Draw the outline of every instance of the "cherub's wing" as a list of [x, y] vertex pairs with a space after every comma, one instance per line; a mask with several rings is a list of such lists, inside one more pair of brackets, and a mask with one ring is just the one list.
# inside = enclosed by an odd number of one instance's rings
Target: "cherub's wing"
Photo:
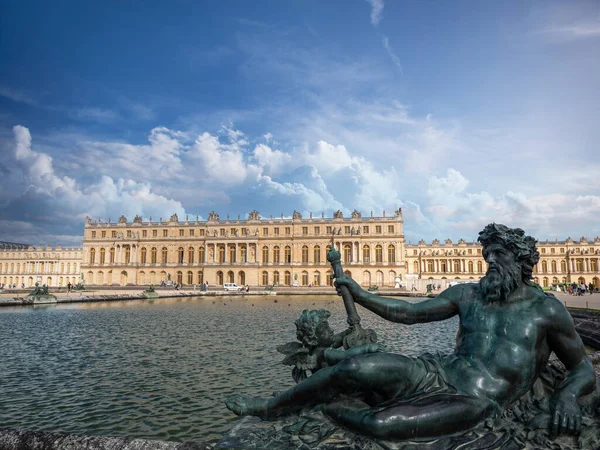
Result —
[[294, 341], [295, 342], [290, 342], [276, 347], [277, 351], [283, 354], [288, 355], [295, 353], [303, 347], [301, 343]]
[[311, 354], [307, 352], [305, 353], [299, 353], [299, 355], [296, 363], [296, 367], [304, 371], [309, 370], [314, 370], [317, 366], [317, 359], [316, 355]]
[[283, 365], [294, 365], [298, 367], [302, 364], [304, 364], [304, 361], [307, 359], [308, 351], [305, 347], [302, 347], [295, 352], [288, 355], [282, 362]]

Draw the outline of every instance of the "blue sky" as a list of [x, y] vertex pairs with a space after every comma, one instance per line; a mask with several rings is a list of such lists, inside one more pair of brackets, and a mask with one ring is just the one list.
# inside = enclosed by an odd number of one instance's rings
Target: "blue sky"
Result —
[[540, 239], [600, 235], [599, 145], [600, 139], [600, 2], [513, 1], [497, 2], [461, 1], [447, 2], [374, 0], [180, 1], [161, 2], [0, 0], [0, 240], [69, 245], [81, 244], [84, 216], [114, 221], [121, 215], [166, 218], [173, 213], [205, 219], [211, 210], [235, 218], [257, 208], [263, 217], [326, 212], [360, 210], [364, 215], [404, 208], [406, 240], [458, 238], [473, 240], [484, 225], [493, 221], [519, 226]]

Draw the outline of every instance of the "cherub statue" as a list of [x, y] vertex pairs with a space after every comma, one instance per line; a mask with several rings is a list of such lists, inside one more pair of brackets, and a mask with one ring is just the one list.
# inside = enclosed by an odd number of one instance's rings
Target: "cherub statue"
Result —
[[294, 366], [292, 370], [292, 377], [297, 384], [323, 367], [332, 366], [347, 358], [369, 353], [382, 352], [386, 349], [380, 344], [368, 344], [356, 346], [345, 351], [336, 349], [343, 346], [343, 340], [350, 330], [335, 334], [329, 325], [328, 320], [330, 312], [323, 309], [317, 310], [304, 310], [299, 319], [295, 321], [297, 338], [299, 342], [291, 342], [277, 347], [278, 352], [287, 355], [281, 364]]

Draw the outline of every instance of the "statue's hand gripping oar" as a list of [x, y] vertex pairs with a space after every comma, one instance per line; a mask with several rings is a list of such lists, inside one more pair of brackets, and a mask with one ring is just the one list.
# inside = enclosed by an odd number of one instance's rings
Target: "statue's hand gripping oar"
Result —
[[[341, 295], [343, 299], [348, 318], [347, 321], [350, 327], [350, 332], [344, 337], [343, 342], [344, 348], [346, 349], [360, 345], [371, 343], [375, 343], [377, 339], [376, 333], [372, 330], [364, 330], [360, 324], [361, 320], [356, 309], [353, 297], [347, 286], [340, 286]], [[329, 250], [327, 254], [327, 259], [331, 264], [333, 271], [332, 280], [344, 276], [341, 263], [341, 253], [335, 249], [332, 238], [332, 242], [329, 246]]]

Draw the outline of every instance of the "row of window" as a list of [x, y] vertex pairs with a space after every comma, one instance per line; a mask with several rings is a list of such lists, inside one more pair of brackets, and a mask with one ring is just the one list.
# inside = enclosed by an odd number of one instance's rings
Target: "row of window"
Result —
[[[370, 234], [370, 226], [366, 225], [354, 227], [347, 225], [343, 227], [325, 226], [327, 227], [313, 226], [313, 235], [321, 235], [322, 229], [326, 235], [330, 235], [334, 233], [342, 234], [360, 234], [361, 229], [363, 234]], [[244, 227], [238, 230], [237, 228], [220, 228], [219, 231], [213, 230], [213, 236], [243, 236], [258, 235], [258, 229], [252, 230]], [[151, 231], [151, 237], [159, 237], [159, 231], [162, 232], [161, 237], [169, 237], [169, 229], [162, 230], [141, 230], [141, 237], [145, 238], [149, 237], [149, 231]], [[210, 235], [209, 230], [199, 229], [197, 235], [195, 229], [188, 229], [187, 237], [190, 237]], [[126, 230], [126, 238], [133, 238], [137, 236], [137, 232], [133, 230]], [[113, 229], [110, 233], [110, 238], [119, 238], [120, 232]], [[269, 236], [270, 227], [262, 227], [262, 236]], [[291, 235], [291, 227], [283, 227], [283, 235]], [[376, 234], [381, 234], [383, 229], [381, 225], [376, 225], [374, 228]], [[395, 225], [387, 225], [387, 232], [393, 234], [395, 231]], [[280, 236], [280, 227], [273, 227], [273, 236]], [[309, 235], [309, 227], [305, 225], [302, 229], [302, 235]], [[185, 229], [178, 229], [178, 233], [179, 237], [186, 237]], [[98, 236], [106, 239], [108, 231], [102, 230]], [[91, 238], [96, 238], [99, 234], [95, 230], [91, 232]]]
[[78, 273], [78, 265], [75, 263], [61, 263], [59, 267], [57, 263], [47, 262], [41, 262], [37, 263], [33, 262], [27, 262], [25, 263], [0, 263], [0, 274], [5, 273], [17, 273], [15, 274], [36, 272], [43, 273], [53, 273], [56, 268], [60, 267], [60, 273]]
[[[50, 287], [64, 287], [70, 282], [74, 285], [78, 282], [79, 277], [47, 277], [43, 283]], [[27, 277], [21, 276], [20, 278], [17, 276], [14, 277], [10, 276], [11, 277], [4, 276], [0, 281], [5, 285], [10, 285], [14, 283], [18, 286], [24, 285], [27, 287], [33, 287], [36, 280], [32, 277]]]
[[[425, 266], [424, 272], [435, 273], [435, 272], [444, 273], [459, 273], [463, 272], [461, 269], [461, 260], [448, 261], [444, 260], [440, 260], [438, 265], [439, 270], [437, 270], [434, 260], [427, 260]], [[465, 268], [468, 273], [475, 273], [474, 271], [475, 265], [473, 261], [468, 261]], [[483, 273], [483, 261], [477, 261], [476, 265], [477, 269], [477, 273]], [[419, 273], [419, 262], [414, 260], [413, 265], [414, 273]]]
[[[581, 272], [585, 271], [585, 266], [583, 260], [577, 258], [574, 262], [576, 272]], [[591, 272], [596, 272], [598, 268], [598, 263], [596, 259], [590, 259], [589, 264], [589, 268]], [[541, 262], [541, 273], [548, 273], [548, 264], [545, 260]], [[550, 264], [552, 274], [553, 273], [557, 273], [557, 261], [553, 260]], [[567, 265], [565, 260], [560, 261], [561, 272], [563, 273], [567, 272]], [[534, 272], [537, 272], [537, 264], [534, 268]]]
[[[323, 274], [319, 271], [314, 271], [311, 276], [308, 271], [301, 271], [299, 278], [296, 274], [294, 281], [290, 271], [281, 272], [277, 271], [272, 272], [262, 271], [260, 280], [262, 285], [283, 285], [292, 286], [292, 280], [303, 286], [311, 284], [315, 286], [327, 285], [332, 286], [331, 271], [327, 271]], [[151, 284], [157, 284], [162, 281], [173, 281], [177, 283], [191, 285], [204, 283], [204, 276], [203, 271], [198, 271], [195, 275], [191, 270], [184, 274], [181, 270], [175, 273], [175, 280], [171, 280], [171, 274], [164, 271], [157, 273], [153, 271], [147, 274], [143, 271], [139, 271], [137, 283], [142, 285]], [[246, 275], [244, 271], [240, 271], [236, 274], [232, 271], [225, 272], [217, 271], [215, 283], [220, 286], [226, 282], [246, 285]], [[95, 274], [89, 270], [86, 277], [87, 284], [112, 284], [112, 270], [105, 275], [102, 271]], [[369, 285], [374, 281], [378, 285], [384, 284], [384, 275], [382, 271], [377, 271], [373, 280], [370, 271], [363, 271], [363, 284]], [[120, 275], [120, 283], [126, 285], [129, 280], [127, 272], [123, 271]], [[388, 275], [389, 282], [392, 286], [396, 277], [396, 271], [390, 271]], [[345, 271], [346, 275], [352, 276], [351, 271]]]
[[[275, 246], [270, 250], [268, 246], [263, 246], [261, 251], [262, 263], [292, 263], [292, 250], [290, 246], [285, 246], [283, 250], [283, 261], [281, 247]], [[157, 247], [152, 247], [149, 251], [143, 246], [140, 250], [139, 264], [144, 264], [148, 263], [155, 264], [159, 262], [158, 257], [159, 253]], [[192, 247], [187, 248], [187, 253], [182, 246], [177, 250], [177, 263], [182, 264], [186, 263], [191, 264], [195, 263], [196, 250]], [[318, 264], [325, 261], [324, 250], [318, 245], [312, 246], [313, 263]], [[342, 255], [344, 263], [353, 262], [352, 244], [344, 244]], [[228, 251], [228, 263], [237, 263], [238, 251], [235, 246], [229, 246]], [[225, 245], [217, 246], [216, 262], [225, 263], [226, 250]], [[383, 263], [383, 245], [376, 245], [374, 251], [374, 262]], [[366, 263], [371, 262], [371, 249], [370, 245], [363, 245], [362, 250], [362, 261]], [[246, 246], [242, 244], [239, 248], [239, 258], [242, 263], [248, 262], [248, 251]], [[396, 247], [390, 244], [387, 249], [388, 262], [392, 263], [396, 261]], [[125, 245], [122, 262], [127, 264], [131, 262], [131, 247]], [[301, 263], [309, 263], [309, 247], [305, 245], [301, 250]], [[168, 248], [162, 247], [160, 254], [160, 264], [168, 264]], [[197, 263], [205, 263], [205, 247], [200, 247], [197, 251]], [[99, 252], [99, 264], [106, 264], [106, 249], [101, 248]], [[89, 264], [96, 264], [96, 248], [90, 248]], [[115, 263], [115, 248], [110, 248], [108, 263]]]
[[[567, 283], [567, 277], [562, 277], [560, 282], [558, 277], [553, 277], [551, 281], [552, 284]], [[595, 288], [600, 288], [600, 278], [594, 277], [591, 281]], [[548, 277], [543, 277], [541, 286], [546, 287], [550, 287], [550, 281]], [[583, 284], [587, 285], [586, 278], [580, 276], [577, 281], [578, 284]], [[535, 277], [533, 280], [536, 284], [540, 284], [539, 278]]]

